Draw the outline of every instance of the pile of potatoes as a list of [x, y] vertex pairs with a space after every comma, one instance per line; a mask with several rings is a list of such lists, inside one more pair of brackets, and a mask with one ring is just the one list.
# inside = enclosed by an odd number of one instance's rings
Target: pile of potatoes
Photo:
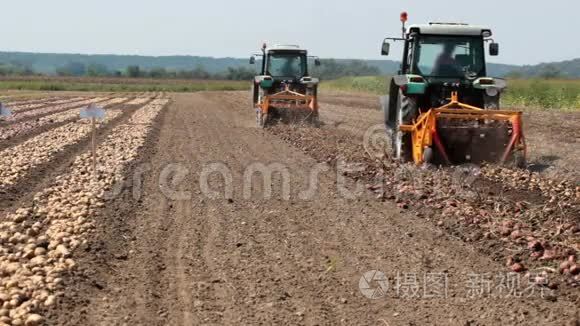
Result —
[[[0, 190], [13, 186], [33, 168], [39, 165], [49, 162], [55, 154], [63, 150], [68, 146], [76, 143], [89, 136], [92, 130], [91, 126], [85, 119], [80, 121], [72, 122], [41, 134], [26, 141], [16, 146], [6, 149], [0, 153]], [[119, 116], [122, 111], [112, 110], [107, 113], [105, 120], [99, 126], [103, 125]]]
[[90, 153], [79, 155], [74, 162], [68, 174], [57, 177], [51, 186], [36, 194], [30, 206], [22, 208], [0, 220], [0, 227], [0, 325], [39, 325], [44, 323], [44, 318], [39, 313], [40, 309], [52, 307], [63, 292], [62, 272], [75, 268], [76, 263], [72, 257], [74, 250], [81, 244], [87, 241], [87, 236], [95, 225], [95, 218], [100, 208], [105, 206], [104, 194], [120, 176], [126, 165], [137, 157], [155, 118], [167, 103], [167, 100], [157, 100], [134, 113], [128, 123], [115, 128], [98, 149], [98, 174], [96, 178], [92, 173], [92, 161]]

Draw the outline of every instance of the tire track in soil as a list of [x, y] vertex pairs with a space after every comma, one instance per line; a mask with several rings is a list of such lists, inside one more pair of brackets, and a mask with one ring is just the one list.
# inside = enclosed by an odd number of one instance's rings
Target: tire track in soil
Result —
[[[270, 275], [282, 275], [271, 286], [284, 288], [284, 290], [271, 294], [279, 301], [292, 301], [290, 307], [284, 307], [290, 316], [295, 315], [293, 323], [297, 323], [304, 318], [306, 322], [338, 323], [347, 316], [339, 317], [337, 311], [333, 309], [334, 304], [323, 300], [320, 306], [309, 307], [305, 302], [311, 302], [330, 297], [336, 301], [345, 299], [343, 294], [331, 293], [326, 296], [321, 294], [317, 296], [307, 295], [292, 290], [297, 288], [316, 289], [319, 285], [321, 277], [329, 277], [336, 281], [327, 271], [327, 264], [337, 256], [337, 250], [327, 248], [323, 254], [314, 248], [321, 248], [323, 240], [319, 234], [325, 234], [323, 241], [336, 244], [341, 242], [340, 234], [334, 232], [328, 234], [327, 223], [315, 218], [318, 210], [303, 204], [302, 206], [299, 200], [288, 203], [278, 202], [271, 208], [267, 208], [262, 213], [265, 217], [257, 220], [250, 230], [255, 230], [263, 232], [251, 232], [247, 237], [253, 238], [260, 237], [260, 242], [277, 244], [266, 248], [261, 247], [256, 256], [267, 257], [266, 261], [277, 262], [270, 271]], [[310, 226], [318, 232], [308, 234], [306, 238], [317, 244], [308, 247], [304, 246], [303, 240], [296, 241], [282, 240], [298, 233], [304, 233], [305, 229], [298, 227], [305, 224]], [[222, 97], [215, 101], [229, 103], [228, 112], [238, 110], [240, 101], [231, 101], [230, 98], [236, 99], [239, 93], [234, 93], [226, 98]], [[294, 209], [303, 209], [307, 211], [298, 218], [291, 216], [276, 221], [277, 215]], [[268, 143], [266, 147], [263, 143], [256, 149], [265, 153], [276, 153], [279, 143]], [[293, 168], [292, 176], [302, 180], [307, 180], [307, 174], [310, 169]], [[302, 260], [307, 261], [309, 265], [307, 269], [312, 274], [304, 274], [305, 268], [295, 263]], [[246, 277], [246, 283], [255, 284], [262, 283], [263, 279], [250, 282], [251, 274]], [[245, 119], [235, 115], [230, 120], [239, 121]], [[303, 184], [293, 184], [292, 189], [302, 188]], [[272, 157], [265, 157], [260, 160], [268, 163]], [[325, 180], [326, 185], [332, 181], [326, 176]], [[279, 252], [272, 254], [272, 246]], [[251, 216], [253, 212], [247, 212], [242, 214]], [[314, 161], [309, 161], [308, 165], [314, 165]], [[246, 143], [251, 143], [251, 139], [247, 139]], [[298, 281], [296, 275], [302, 275]], [[286, 276], [291, 279], [285, 282]], [[341, 286], [348, 287], [348, 283]], [[297, 255], [296, 251], [303, 254]], [[301, 295], [304, 297], [294, 298]]]
[[[208, 214], [209, 220], [208, 224], [212, 226], [210, 233], [209, 240], [205, 246], [207, 264], [211, 270], [227, 271], [221, 273], [219, 282], [224, 283], [221, 287], [222, 297], [232, 296], [230, 300], [235, 305], [245, 304], [239, 299], [246, 297], [239, 292], [245, 290], [235, 286], [241, 279], [231, 272], [236, 270], [236, 265], [227, 264], [231, 259], [222, 259], [212, 264], [212, 254], [208, 251], [212, 248], [223, 248], [224, 244], [237, 247], [241, 245], [240, 240], [242, 238], [235, 228], [227, 227], [231, 223], [238, 223], [241, 216], [249, 216], [252, 212], [241, 212], [233, 208], [225, 209], [219, 205], [215, 212]], [[270, 149], [259, 146], [252, 146], [252, 139], [243, 133], [240, 140], [244, 146], [244, 150], [238, 153], [237, 158], [239, 162], [270, 161], [272, 157], [264, 157], [264, 153], [271, 153]], [[227, 111], [215, 115], [214, 119], [219, 119], [225, 126], [219, 127], [220, 123], [216, 123], [215, 134], [219, 135], [219, 146], [211, 146], [219, 149], [224, 152], [234, 151], [236, 147], [230, 148], [231, 137], [220, 132], [221, 128], [236, 128], [230, 121], [238, 121], [239, 117]], [[267, 229], [259, 218], [259, 222], [254, 224], [252, 231], [263, 231], [256, 234], [252, 232], [245, 237], [258, 237], [262, 235], [269, 235], [261, 240], [270, 243], [276, 238], [276, 234], [268, 234]], [[261, 283], [264, 288], [274, 288], [270, 279], [251, 271], [246, 278], [246, 284], [254, 284]], [[272, 257], [271, 248], [265, 248], [256, 243], [252, 248], [253, 254], [262, 257], [269, 257], [268, 261], [275, 261], [281, 257]], [[271, 266], [270, 275], [281, 275], [283, 271], [292, 271], [292, 266], [279, 267]], [[236, 165], [230, 167], [234, 172], [234, 180], [242, 180], [241, 172], [245, 167]], [[230, 313], [223, 318], [222, 322], [241, 322], [240, 317]], [[241, 187], [235, 187], [235, 192], [242, 192]], [[239, 239], [235, 244], [227, 239]], [[274, 294], [278, 295], [285, 300], [284, 293]], [[248, 278], [255, 280], [247, 283]], [[227, 256], [227, 250], [221, 254]], [[235, 296], [228, 289], [235, 291]], [[222, 156], [216, 152], [215, 156]], [[242, 221], [245, 225], [249, 222]], [[231, 278], [228, 281], [228, 274]]]
[[[253, 127], [253, 112], [240, 102], [231, 101], [235, 93], [197, 93], [176, 95], [176, 101], [164, 114], [149, 149], [145, 150], [143, 162], [150, 163], [152, 168], [146, 175], [143, 197], [136, 201], [127, 194], [112, 202], [85, 254], [80, 252], [79, 266], [86, 266], [71, 280], [69, 296], [59, 307], [57, 323], [97, 325], [119, 323], [157, 325], [240, 324], [305, 324], [309, 325], [364, 324], [432, 324], [451, 325], [480, 324], [485, 325], [562, 324], [553, 317], [572, 318], [576, 309], [568, 302], [549, 303], [541, 299], [519, 300], [486, 298], [470, 301], [458, 295], [446, 299], [430, 300], [386, 298], [374, 301], [362, 297], [358, 291], [358, 282], [363, 272], [379, 268], [391, 276], [396, 272], [448, 271], [455, 284], [449, 290], [459, 290], [467, 272], [501, 272], [502, 267], [462, 242], [451, 238], [424, 221], [400, 212], [393, 204], [377, 202], [371, 195], [365, 194], [357, 200], [347, 200], [336, 195], [336, 177], [332, 171], [320, 174], [319, 191], [312, 200], [302, 201], [293, 192], [290, 200], [260, 198], [261, 186], [256, 186], [256, 193], [249, 201], [242, 198], [241, 177], [246, 166], [254, 162], [285, 162], [292, 173], [291, 189], [303, 189], [304, 179], [316, 161], [284, 143], [277, 137]], [[235, 180], [233, 201], [206, 199], [197, 186], [200, 171], [207, 162], [227, 162]], [[172, 201], [159, 192], [158, 177], [165, 164], [180, 162], [192, 171], [179, 185], [179, 189], [192, 191], [192, 200]], [[274, 177], [274, 189], [279, 189], [282, 182]], [[211, 178], [211, 184], [217, 187], [221, 181]]]

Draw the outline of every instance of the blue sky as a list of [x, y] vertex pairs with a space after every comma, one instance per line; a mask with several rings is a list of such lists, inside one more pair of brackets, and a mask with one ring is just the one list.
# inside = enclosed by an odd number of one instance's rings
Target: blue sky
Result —
[[[311, 53], [322, 57], [380, 59], [379, 49], [382, 39], [387, 36], [397, 36], [400, 32], [399, 13], [403, 10], [409, 11], [410, 23], [420, 23], [432, 21], [452, 21], [489, 25], [494, 31], [496, 41], [501, 44], [501, 54], [494, 62], [518, 64], [533, 64], [541, 62], [565, 60], [580, 57], [580, 40], [572, 34], [580, 31], [580, 0], [525, 1], [511, 0], [488, 0], [484, 2], [452, 0], [367, 0], [351, 1], [315, 0], [273, 1], [265, 4], [260, 1], [208, 0], [148, 0], [55, 0], [47, 1], [19, 0], [4, 2], [0, 27], [2, 38], [0, 51], [28, 51], [35, 52], [164, 55], [189, 55], [246, 57], [264, 41], [275, 43], [298, 43], [310, 49]], [[390, 59], [399, 59], [396, 47]]]

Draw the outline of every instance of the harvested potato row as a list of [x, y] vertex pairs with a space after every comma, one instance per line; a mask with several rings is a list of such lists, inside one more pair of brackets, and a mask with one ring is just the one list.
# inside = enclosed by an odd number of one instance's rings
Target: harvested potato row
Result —
[[41, 115], [49, 114], [57, 112], [62, 110], [75, 108], [76, 107], [89, 104], [95, 102], [99, 102], [109, 99], [107, 98], [98, 97], [96, 98], [88, 99], [83, 101], [64, 104], [57, 105], [53, 105], [34, 110], [32, 110], [21, 112], [14, 112], [14, 114], [9, 117], [5, 118], [5, 121], [9, 121], [14, 122], [19, 121], [24, 119]]
[[54, 97], [52, 100], [44, 100], [40, 102], [36, 101], [32, 103], [22, 104], [12, 104], [10, 103], [5, 105], [14, 113], [17, 113], [23, 111], [30, 110], [50, 105], [50, 106], [77, 102], [88, 99], [85, 97], [76, 97], [78, 98], [61, 99], [57, 98], [55, 101]]
[[572, 180], [556, 180], [548, 178], [544, 178], [538, 173], [525, 170], [516, 170], [498, 166], [486, 166], [481, 169], [484, 176], [490, 179], [508, 186], [515, 189], [535, 191], [539, 191], [544, 197], [551, 198], [550, 202], [559, 201], [561, 206], [563, 204], [567, 205], [580, 202], [580, 194], [576, 183]]
[[[405, 209], [413, 205], [423, 205], [441, 213], [436, 225], [448, 228], [461, 228], [465, 241], [476, 242], [482, 239], [499, 239], [506, 247], [520, 249], [508, 251], [527, 253], [522, 255], [516, 254], [508, 256], [507, 263], [513, 272], [520, 272], [538, 265], [542, 265], [556, 272], [560, 263], [561, 273], [569, 277], [569, 282], [580, 283], [580, 274], [574, 274], [580, 264], [577, 260], [580, 241], [580, 224], [575, 214], [579, 208], [580, 190], [568, 181], [557, 181], [543, 179], [536, 173], [493, 166], [485, 166], [480, 169], [466, 170], [462, 167], [432, 170], [409, 167], [405, 167], [406, 173], [412, 173], [413, 177], [403, 179], [396, 175], [399, 166], [393, 161], [386, 171], [385, 178], [396, 197], [398, 206]], [[532, 190], [542, 190], [541, 195], [549, 199], [540, 199], [537, 203], [504, 195], [513, 189]], [[493, 193], [481, 186], [471, 186], [476, 182], [485, 178], [495, 181], [502, 185], [501, 193]], [[376, 189], [380, 197], [384, 195], [381, 184]], [[468, 171], [474, 179], [465, 176]]]
[[113, 98], [104, 104], [100, 104], [103, 106], [108, 106], [112, 105], [121, 104], [127, 102], [129, 99], [125, 97], [115, 97], [117, 98]]
[[156, 100], [134, 113], [128, 123], [115, 128], [97, 150], [99, 168], [97, 179], [91, 174], [91, 153], [85, 153], [77, 157], [67, 174], [57, 177], [52, 185], [34, 196], [33, 202], [30, 206], [22, 208], [0, 220], [0, 250], [0, 322], [14, 325], [29, 324], [36, 325], [44, 322], [44, 317], [38, 314], [41, 307], [48, 308], [55, 304], [57, 296], [62, 294], [63, 287], [62, 272], [75, 268], [76, 263], [71, 257], [73, 251], [81, 244], [87, 242], [87, 234], [93, 229], [98, 210], [105, 205], [104, 195], [128, 164], [136, 158], [148, 135], [154, 120], [167, 103], [167, 100]]
[[142, 105], [151, 100], [149, 97], [138, 97], [134, 99], [126, 103], [129, 105]]
[[72, 102], [84, 100], [89, 99], [86, 97], [76, 97], [72, 98], [67, 98], [54, 101], [51, 101], [50, 105], [51, 104], [61, 104], [70, 103]]
[[62, 99], [62, 97], [58, 97], [52, 96], [50, 97], [46, 97], [34, 99], [18, 100], [13, 100], [9, 99], [5, 101], [2, 101], [7, 103], [7, 105], [15, 106], [33, 104], [37, 104], [41, 102], [48, 102], [50, 101]]
[[[31, 120], [19, 122], [12, 124], [0, 129], [0, 140], [6, 140], [16, 136], [25, 134], [35, 129], [49, 125], [63, 122], [74, 119], [79, 117], [79, 111], [75, 110], [87, 105], [84, 101], [82, 105], [78, 105], [66, 111], [57, 113], [39, 118], [35, 120]], [[116, 98], [97, 102], [92, 102], [105, 108], [109, 106], [122, 103], [128, 100], [127, 98]]]
[[[92, 129], [89, 120], [79, 120], [46, 132], [30, 139], [16, 146], [0, 152], [0, 190], [13, 186], [33, 168], [42, 164], [49, 162], [55, 154], [62, 151], [67, 147], [76, 143], [89, 136]], [[105, 120], [98, 125], [101, 126], [118, 117], [122, 112], [118, 110], [112, 110], [107, 113]]]
[[39, 108], [47, 105], [47, 101], [42, 103], [23, 104], [21, 105], [13, 105], [9, 103], [4, 106], [8, 107], [13, 114], [23, 111]]
[[[60, 112], [55, 113], [51, 115], [51, 114], [45, 116], [34, 120], [19, 121], [18, 117], [13, 123], [6, 126], [0, 129], [0, 140], [5, 140], [10, 138], [17, 134], [25, 133], [26, 132], [37, 125], [42, 125], [42, 122], [50, 122], [51, 117], [55, 116], [56, 114], [60, 114]], [[109, 99], [93, 98], [79, 102], [64, 104], [52, 107], [50, 107], [57, 111], [69, 109], [72, 109], [70, 110], [79, 109], [91, 103], [96, 103], [101, 104]], [[14, 115], [17, 117], [20, 115]], [[64, 112], [69, 112], [68, 110]], [[75, 110], [78, 113], [79, 112]]]
[[41, 103], [31, 104], [20, 106], [7, 106], [13, 112], [12, 116], [8, 118], [4, 118], [5, 121], [17, 121], [21, 119], [24, 119], [29, 117], [48, 113], [76, 105], [83, 105], [94, 99], [99, 100], [103, 100], [100, 98], [84, 98], [83, 100], [67, 101], [65, 102], [57, 101], [57, 103], [51, 102], [45, 102]]

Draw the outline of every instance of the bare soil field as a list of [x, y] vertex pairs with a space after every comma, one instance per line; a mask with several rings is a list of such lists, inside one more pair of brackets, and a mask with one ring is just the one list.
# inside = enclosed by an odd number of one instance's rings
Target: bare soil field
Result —
[[[56, 117], [52, 123], [41, 123], [0, 143], [0, 325], [480, 325], [578, 325], [580, 309], [580, 191], [577, 167], [580, 161], [578, 113], [527, 112], [525, 124], [531, 164], [529, 170], [512, 170], [495, 166], [474, 167], [420, 168], [395, 162], [385, 156], [385, 138], [377, 98], [344, 94], [322, 94], [321, 127], [276, 125], [264, 130], [256, 128], [248, 92], [204, 92], [176, 94], [85, 94], [81, 100], [76, 94], [11, 99], [11, 105], [27, 106], [19, 117], [0, 123], [0, 133], [24, 123]], [[88, 124], [72, 115], [86, 99], [106, 104], [107, 119], [99, 123], [97, 134], [98, 172], [93, 175]]]

